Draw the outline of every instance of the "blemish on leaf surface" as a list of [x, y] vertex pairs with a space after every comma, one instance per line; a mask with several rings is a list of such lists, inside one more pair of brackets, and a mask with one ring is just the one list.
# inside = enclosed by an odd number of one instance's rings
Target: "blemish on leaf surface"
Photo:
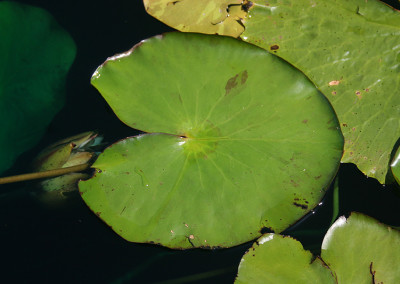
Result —
[[308, 206], [303, 204], [300, 204], [296, 202], [293, 202], [293, 206], [294, 204], [295, 206], [305, 210], [308, 209]]
[[248, 74], [247, 70], [245, 70], [241, 72], [230, 78], [227, 82], [225, 88], [225, 95], [228, 95], [234, 88], [238, 87], [239, 83], [240, 85], [244, 85], [246, 82], [248, 78]]
[[332, 80], [334, 81], [330, 81], [328, 84], [329, 86], [333, 86], [341, 84], [340, 83], [340, 81], [338, 80]]
[[274, 44], [276, 45], [271, 45], [270, 48], [271, 51], [275, 51], [279, 49], [279, 45], [278, 45]]

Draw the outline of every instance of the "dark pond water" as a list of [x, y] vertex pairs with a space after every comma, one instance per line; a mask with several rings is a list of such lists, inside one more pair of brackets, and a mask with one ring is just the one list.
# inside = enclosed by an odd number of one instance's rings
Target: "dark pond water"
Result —
[[[152, 283], [216, 271], [217, 276], [190, 283], [232, 283], [236, 274], [236, 268], [242, 256], [251, 244], [246, 244], [230, 249], [210, 251], [197, 250], [181, 251], [173, 251], [161, 247], [129, 243], [118, 236], [88, 209], [78, 196], [61, 208], [50, 208], [44, 207], [27, 195], [10, 194], [32, 186], [31, 182], [17, 185], [2, 186], [2, 192], [10, 192], [9, 197], [0, 197], [0, 241], [2, 262], [0, 273], [0, 283]], [[139, 133], [121, 123], [95, 89], [90, 85], [89, 80], [96, 67], [109, 56], [127, 50], [142, 39], [171, 30], [145, 13], [140, 0], [91, 1], [33, 1], [20, 1], [42, 7], [49, 11], [66, 30], [70, 32], [78, 47], [77, 57], [68, 77], [67, 88], [67, 102], [64, 108], [56, 117], [49, 127], [46, 135], [37, 147], [22, 156], [10, 173], [25, 172], [28, 162], [40, 149], [53, 142], [66, 137], [89, 130], [97, 130], [105, 136], [107, 141], [111, 142]], [[373, 179], [368, 179], [352, 165], [342, 165], [339, 172], [340, 182], [340, 215], [348, 214], [352, 211], [362, 212], [388, 224], [400, 226], [400, 198], [392, 192], [392, 186], [383, 187]], [[319, 209], [290, 232], [296, 235], [296, 230], [326, 230], [329, 225], [332, 209], [332, 199], [330, 191]], [[313, 236], [298, 236], [304, 245], [312, 247], [320, 245], [324, 232], [320, 233], [316, 232]]]

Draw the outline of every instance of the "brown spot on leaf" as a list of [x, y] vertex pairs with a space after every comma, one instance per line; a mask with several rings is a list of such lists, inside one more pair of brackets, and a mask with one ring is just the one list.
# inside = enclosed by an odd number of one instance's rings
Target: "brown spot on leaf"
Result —
[[300, 185], [293, 180], [290, 181], [291, 183], [294, 187], [298, 187]]
[[254, 3], [250, 1], [244, 1], [244, 3], [242, 5], [242, 10], [246, 12], [248, 12], [250, 8], [254, 5]]
[[317, 180], [321, 178], [323, 176], [321, 175], [314, 177], [315, 180]]
[[246, 69], [245, 71], [243, 71], [241, 78], [241, 83], [242, 85], [246, 83], [248, 77], [248, 73]]
[[102, 212], [96, 212], [96, 214], [95, 212], [96, 216], [100, 217], [101, 213]]
[[235, 87], [237, 86], [237, 79], [239, 75], [240, 74], [236, 74], [236, 75], [228, 80], [226, 85], [225, 88], [225, 94], [228, 95], [231, 90]]
[[305, 124], [308, 122], [308, 119], [306, 119], [301, 122]]
[[348, 125], [345, 123], [342, 124], [343, 127], [347, 127]]
[[332, 91], [331, 95], [332, 94], [334, 96], [338, 93], [336, 91]]
[[300, 204], [296, 202], [293, 202], [293, 206], [294, 205], [300, 208], [305, 210], [308, 209], [308, 206], [303, 204]]
[[238, 87], [238, 84], [243, 85], [245, 84], [248, 78], [248, 74], [247, 70], [245, 70], [241, 72], [230, 78], [227, 82], [225, 88], [225, 95], [228, 95], [234, 88]]
[[273, 44], [275, 45], [271, 45], [270, 48], [271, 51], [275, 51], [279, 49], [279, 45]]

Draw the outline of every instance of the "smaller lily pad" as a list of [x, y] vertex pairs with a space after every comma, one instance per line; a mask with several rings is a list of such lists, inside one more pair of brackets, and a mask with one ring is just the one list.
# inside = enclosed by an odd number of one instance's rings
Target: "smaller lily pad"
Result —
[[302, 283], [306, 284], [313, 283], [322, 283], [327, 284], [332, 283], [336, 283], [332, 274], [320, 258], [314, 258], [311, 252], [304, 250], [302, 244], [298, 241], [290, 237], [274, 234], [265, 234], [255, 243], [244, 256], [240, 262], [238, 275], [235, 283]]
[[379, 283], [400, 283], [400, 270], [398, 269], [400, 261], [400, 232], [380, 223], [374, 219], [359, 213], [352, 213], [349, 218], [341, 217], [333, 224], [326, 234], [322, 243], [321, 258], [313, 256], [309, 251], [305, 251], [300, 243], [292, 238], [274, 234], [264, 234], [244, 256], [240, 262], [236, 283], [358, 283], [362, 284]]
[[372, 218], [359, 213], [352, 213], [349, 218], [341, 217], [332, 225], [325, 236], [322, 244], [321, 257], [336, 275], [339, 283], [400, 283], [400, 232], [386, 225], [380, 223], [376, 220]]

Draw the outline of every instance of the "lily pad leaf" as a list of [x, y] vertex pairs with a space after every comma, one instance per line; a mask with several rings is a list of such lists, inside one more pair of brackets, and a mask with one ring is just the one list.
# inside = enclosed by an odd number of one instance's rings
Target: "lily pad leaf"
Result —
[[289, 237], [273, 234], [264, 234], [244, 256], [240, 263], [236, 283], [362, 283], [400, 283], [400, 271], [398, 267], [400, 260], [400, 232], [378, 222], [374, 219], [359, 213], [352, 213], [349, 218], [341, 217], [334, 223], [325, 235], [322, 245], [321, 257], [314, 257], [309, 251], [305, 251], [299, 242]]
[[144, 5], [147, 12], [166, 24], [183, 32], [203, 32], [209, 34], [216, 34], [227, 35], [237, 37], [244, 31], [244, 27], [240, 21], [245, 17], [246, 13], [242, 5], [242, 0], [219, 0], [204, 2], [199, 2], [199, 5], [193, 5], [193, 1], [189, 0], [181, 0], [177, 1], [165, 0], [144, 0]]
[[141, 42], [129, 51], [110, 58], [93, 74], [92, 84], [98, 89], [120, 119], [129, 126], [151, 133], [122, 140], [104, 151], [93, 166], [98, 170], [94, 178], [79, 184], [82, 196], [88, 206], [125, 239], [136, 242], [152, 242], [175, 248], [208, 247], [230, 247], [253, 239], [261, 235], [260, 231], [264, 228], [280, 232], [295, 222], [316, 206], [336, 173], [342, 153], [343, 140], [334, 111], [326, 99], [301, 72], [262, 49], [228, 37], [208, 36], [199, 34], [170, 33]]
[[265, 234], [255, 242], [249, 250], [243, 257], [239, 265], [238, 274], [235, 283], [297, 283], [302, 284], [317, 283], [332, 284], [337, 283], [331, 271], [323, 262], [319, 257], [314, 257], [311, 252], [304, 250], [302, 244], [298, 241], [289, 237], [276, 234]]
[[321, 256], [324, 261], [331, 269], [335, 274], [339, 283], [400, 283], [400, 272], [399, 268], [400, 258], [400, 232], [385, 225], [379, 223], [374, 219], [359, 213], [352, 213], [349, 218], [341, 217], [331, 226], [324, 238], [322, 245]]
[[9, 168], [20, 154], [36, 144], [44, 133], [48, 125], [56, 113], [60, 110], [64, 103], [64, 88], [66, 75], [75, 57], [76, 51], [76, 46], [69, 34], [58, 25], [50, 14], [42, 9], [13, 2], [1, 1], [0, 6], [0, 60], [1, 64], [0, 73], [0, 173]]
[[[241, 39], [264, 48], [289, 62], [307, 75], [332, 104], [337, 114], [345, 140], [345, 149], [342, 162], [354, 163], [365, 175], [376, 178], [383, 184], [389, 167], [390, 154], [400, 134], [400, 96], [396, 86], [400, 85], [400, 12], [377, 0], [353, 0], [349, 1], [339, 0], [291, 0], [287, 1], [275, 0], [271, 1], [255, 0], [250, 2], [244, 1], [242, 5], [249, 8], [248, 13], [241, 22], [245, 28], [244, 32], [240, 35]], [[192, 1], [190, 10], [197, 11], [206, 4]], [[200, 29], [200, 26], [195, 26], [190, 31], [209, 33], [209, 29]], [[193, 25], [197, 23], [202, 14], [191, 17]], [[169, 20], [152, 15], [164, 22]], [[209, 6], [216, 1], [206, 1]], [[216, 8], [215, 12], [226, 13]]]

